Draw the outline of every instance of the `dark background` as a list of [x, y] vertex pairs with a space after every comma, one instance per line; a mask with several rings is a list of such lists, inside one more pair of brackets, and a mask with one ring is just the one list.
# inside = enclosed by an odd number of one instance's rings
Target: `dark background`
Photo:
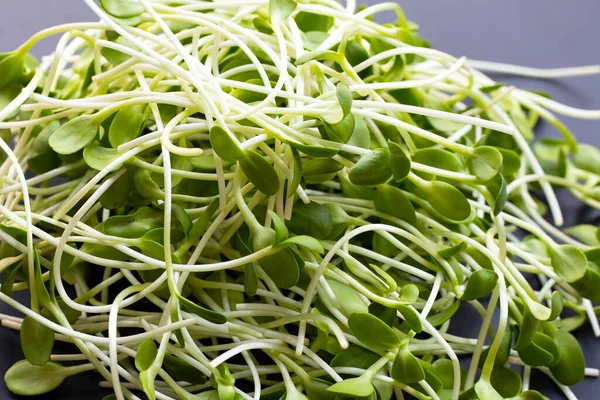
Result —
[[[465, 55], [472, 59], [512, 63], [536, 67], [561, 67], [600, 64], [600, 0], [573, 0], [569, 1], [547, 0], [476, 0], [430, 1], [408, 0], [401, 3], [409, 19], [418, 23], [425, 38], [429, 39], [434, 47], [457, 56]], [[10, 51], [38, 30], [61, 23], [98, 20], [81, 0], [3, 0], [0, 15], [0, 52]], [[600, 76], [545, 81], [501, 76], [495, 79], [514, 84], [522, 88], [541, 89], [551, 92], [554, 99], [578, 107], [600, 110]], [[110, 392], [98, 389], [97, 384], [99, 378], [98, 374], [86, 373], [66, 380], [60, 388], [46, 396], [36, 399], [71, 400], [99, 400]], [[20, 348], [18, 333], [5, 328], [0, 328], [0, 375], [4, 373], [14, 362], [23, 358]], [[584, 207], [565, 194], [560, 194], [567, 225], [582, 223], [599, 223], [598, 212]], [[562, 118], [581, 142], [600, 145], [600, 121], [584, 121]], [[600, 367], [599, 339], [595, 338], [587, 325], [577, 331], [589, 367]], [[599, 399], [600, 380], [588, 378], [571, 389], [581, 399]], [[563, 397], [550, 381], [534, 373], [532, 380], [532, 388], [540, 390], [551, 399], [558, 399]], [[52, 51], [57, 39], [52, 37], [40, 43], [32, 50], [38, 57]], [[454, 330], [466, 331], [470, 328], [471, 314], [456, 318]], [[8, 392], [0, 379], [0, 400], [21, 398]], [[558, 135], [550, 126], [542, 124], [538, 130], [541, 135]], [[0, 303], [0, 313], [14, 313], [7, 305]], [[380, 22], [389, 22], [394, 16], [379, 15]]]

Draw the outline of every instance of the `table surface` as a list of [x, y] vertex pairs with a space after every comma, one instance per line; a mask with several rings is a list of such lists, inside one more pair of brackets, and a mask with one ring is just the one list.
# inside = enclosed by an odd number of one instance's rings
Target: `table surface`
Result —
[[[552, 1], [540, 0], [514, 0], [492, 1], [463, 0], [426, 2], [413, 0], [401, 3], [409, 19], [420, 24], [422, 33], [436, 48], [457, 56], [465, 55], [470, 58], [548, 68], [600, 64], [600, 52], [598, 48], [600, 29], [597, 19], [600, 14], [600, 2], [596, 0]], [[0, 13], [0, 52], [10, 51], [39, 29], [62, 23], [80, 21], [93, 21], [97, 20], [82, 0], [29, 0], [7, 2]], [[557, 101], [583, 108], [600, 109], [600, 76], [545, 81], [501, 76], [496, 79], [523, 87], [549, 91]], [[98, 389], [99, 375], [88, 372], [66, 380], [63, 386], [50, 394], [34, 399], [99, 400], [111, 392]], [[0, 375], [15, 362], [23, 358], [17, 333], [0, 327]], [[600, 224], [600, 214], [564, 196], [564, 209], [567, 225], [582, 223]], [[600, 147], [600, 122], [563, 118], [567, 125], [582, 143], [593, 143]], [[600, 339], [595, 339], [589, 327], [585, 326], [576, 332], [581, 341], [588, 366], [600, 368]], [[579, 399], [597, 398], [600, 380], [588, 379], [572, 388]], [[558, 399], [563, 397], [551, 381], [534, 374], [532, 386], [552, 399]], [[54, 38], [44, 40], [32, 51], [38, 56], [51, 52], [56, 42]], [[8, 391], [2, 378], [0, 384], [0, 399], [20, 399]], [[469, 327], [469, 316], [465, 315], [462, 323], [459, 315], [455, 329], [463, 331]], [[547, 124], [540, 127], [538, 134], [556, 136], [556, 132]], [[0, 304], [0, 313], [14, 313], [6, 304]], [[381, 15], [380, 21], [391, 20], [391, 16]]]

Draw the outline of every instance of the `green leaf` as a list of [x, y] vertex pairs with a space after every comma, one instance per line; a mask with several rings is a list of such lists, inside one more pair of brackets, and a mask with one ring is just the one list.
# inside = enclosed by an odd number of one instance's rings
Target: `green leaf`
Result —
[[156, 200], [164, 198], [164, 193], [154, 179], [153, 180], [152, 173], [148, 170], [139, 168], [135, 171], [133, 178], [133, 182], [138, 193], [143, 197], [147, 199], [151, 199]]
[[[355, 131], [356, 125], [356, 117], [351, 113], [342, 117], [344, 118], [337, 123], [333, 123], [325, 121], [325, 117], [330, 114], [325, 114], [322, 118], [324, 122], [323, 129], [319, 129], [324, 137], [336, 142], [344, 143], [348, 143], [352, 137]], [[334, 116], [338, 116], [335, 113]]]
[[461, 242], [453, 246], [442, 249], [438, 251], [438, 254], [444, 258], [450, 258], [455, 256], [460, 253], [461, 253], [467, 249], [468, 245], [464, 242]]
[[[83, 157], [85, 161], [88, 166], [99, 171], [103, 170], [105, 168], [119, 156], [119, 154], [116, 149], [112, 148], [107, 148], [103, 147], [97, 142], [92, 142], [86, 146], [83, 152]], [[122, 165], [114, 165], [110, 171], [115, 171], [119, 169]]]
[[521, 376], [515, 371], [507, 367], [502, 365], [494, 367], [490, 379], [490, 383], [503, 398], [506, 398], [518, 395], [521, 391], [522, 387], [522, 383]]
[[[412, 161], [414, 162], [449, 171], [456, 172], [463, 172], [463, 167], [462, 162], [457, 155], [446, 150], [435, 148], [426, 148], [418, 150], [413, 156]], [[431, 175], [420, 172], [417, 174], [429, 180]]]
[[275, 240], [274, 245], [278, 244], [282, 242], [288, 238], [289, 234], [288, 229], [284, 221], [280, 218], [278, 214], [271, 210], [267, 210], [272, 220], [275, 233]]
[[294, 18], [299, 29], [304, 32], [318, 31], [325, 32], [329, 31], [334, 24], [334, 18], [330, 16], [300, 11]]
[[163, 213], [158, 210], [148, 207], [141, 207], [133, 215], [125, 215], [113, 216], [109, 218], [104, 222], [103, 227], [104, 233], [108, 235], [129, 238], [139, 238], [146, 234], [149, 231], [163, 226]]
[[186, 235], [189, 232], [192, 226], [192, 221], [189, 215], [185, 209], [176, 203], [172, 203], [171, 208], [172, 215], [174, 215], [181, 226], [181, 227]]
[[[505, 330], [501, 343], [496, 355], [494, 362], [494, 366], [504, 365], [507, 361], [510, 355], [512, 341], [512, 337], [513, 329], [510, 328]], [[490, 347], [486, 347], [481, 354], [479, 361], [479, 367], [482, 368], [487, 358], [489, 353]]]
[[[67, 319], [70, 324], [74, 324], [78, 320], [82, 313], [78, 310], [71, 308], [61, 299], [57, 299], [56, 304], [60, 309]], [[44, 308], [41, 312], [41, 315], [54, 322], [59, 323], [54, 316], [48, 309]], [[63, 257], [66, 255], [64, 253]]]
[[343, 112], [343, 116], [345, 117], [350, 114], [353, 100], [352, 95], [348, 86], [345, 83], [339, 82], [336, 87], [336, 96], [339, 103], [341, 107]]
[[142, 14], [145, 10], [141, 3], [136, 0], [100, 0], [100, 5], [105, 11], [113, 16], [121, 18], [131, 18]]
[[427, 199], [432, 208], [443, 217], [449, 220], [459, 222], [467, 220], [471, 214], [471, 207], [467, 199], [463, 193], [455, 187], [445, 182], [437, 181], [433, 181], [427, 189]]
[[517, 351], [527, 346], [533, 339], [536, 332], [537, 324], [539, 324], [527, 307], [523, 314], [523, 318], [519, 326], [519, 333], [514, 347]]
[[411, 162], [410, 160], [402, 148], [396, 143], [392, 141], [388, 140], [388, 145], [390, 153], [390, 166], [394, 180], [397, 182], [403, 181], [408, 175], [410, 171], [411, 166]]
[[585, 360], [580, 346], [576, 338], [568, 332], [561, 331], [557, 331], [555, 335], [554, 340], [558, 348], [560, 356], [558, 362], [551, 366], [550, 370], [555, 379], [560, 383], [564, 385], [571, 386], [580, 382], [585, 377]]
[[178, 381], [183, 381], [195, 384], [204, 384], [206, 381], [206, 376], [200, 371], [181, 359], [166, 353], [163, 362], [163, 367], [169, 375]]
[[332, 159], [309, 159], [302, 164], [302, 175], [308, 184], [319, 184], [330, 180], [334, 178], [338, 171], [340, 171], [345, 166]]
[[51, 150], [36, 155], [27, 159], [27, 163], [29, 170], [34, 173], [39, 175], [50, 171], [59, 167], [63, 163], [58, 155], [58, 154]]
[[370, 314], [361, 312], [351, 313], [348, 319], [348, 326], [352, 333], [359, 341], [367, 346], [377, 349], [386, 350], [394, 349], [400, 345], [400, 337], [387, 324], [380, 319]]
[[112, 120], [108, 134], [109, 141], [112, 147], [115, 148], [136, 138], [140, 135], [145, 121], [144, 109], [146, 105], [134, 105], [122, 109], [118, 112], [113, 120]]
[[595, 264], [597, 263], [588, 262], [588, 266], [585, 273], [584, 277], [577, 281], [570, 284], [582, 296], [594, 302], [600, 302], [600, 290], [597, 289], [600, 287], [600, 268]]
[[279, 288], [290, 288], [297, 284], [300, 277], [300, 267], [296, 258], [292, 250], [288, 248], [285, 248], [274, 254], [264, 257], [258, 261], [260, 266]]
[[50, 146], [56, 153], [65, 155], [74, 153], [82, 149], [94, 140], [97, 134], [100, 124], [90, 115], [82, 115], [69, 121], [53, 133], [50, 137], [48, 142]]
[[257, 152], [250, 150], [245, 150], [243, 158], [238, 161], [243, 172], [252, 184], [260, 191], [267, 196], [271, 196], [277, 193], [279, 189], [279, 179], [275, 170], [271, 164]]
[[[430, 117], [426, 117], [426, 118], [435, 130], [442, 132], [448, 133], [452, 133], [462, 128], [464, 124], [459, 122], [448, 120], [441, 118]], [[428, 108], [441, 111], [454, 113], [455, 112], [451, 107], [447, 105], [445, 101], [436, 97], [430, 96], [426, 97], [423, 105]]]
[[479, 179], [483, 181], [488, 181], [498, 174], [502, 166], [503, 160], [502, 155], [496, 148], [489, 146], [482, 146], [480, 147], [475, 147], [472, 154], [467, 159], [468, 165], [471, 172]]
[[497, 174], [495, 177], [487, 181], [485, 184], [493, 199], [493, 209], [494, 215], [498, 215], [503, 209], [506, 203], [507, 197], [508, 196], [506, 182], [504, 178], [501, 174]]
[[291, 218], [287, 223], [288, 228], [297, 235], [302, 235], [311, 236], [317, 239], [325, 239], [331, 232], [333, 224], [331, 216], [328, 210], [322, 205], [313, 201], [307, 204], [302, 202], [298, 202], [294, 205]]
[[141, 342], [137, 350], [135, 358], [135, 365], [137, 369], [141, 372], [146, 370], [150, 368], [155, 360], [158, 352], [156, 345], [153, 339], [146, 339]]
[[226, 317], [222, 314], [203, 307], [187, 299], [180, 294], [177, 294], [177, 297], [185, 309], [186, 309], [190, 312], [195, 314], [213, 323], [218, 324], [223, 324], [227, 322]]
[[129, 196], [133, 180], [133, 174], [130, 170], [126, 170], [102, 195], [99, 200], [103, 207], [110, 210], [117, 209], [125, 204]]
[[535, 367], [551, 365], [559, 359], [559, 350], [552, 338], [540, 332], [536, 332], [531, 342], [526, 346], [518, 351], [520, 358], [528, 365]]
[[413, 307], [405, 305], [397, 305], [396, 308], [401, 314], [406, 323], [410, 329], [419, 334], [422, 330], [422, 324], [419, 315]]
[[368, 309], [368, 313], [378, 318], [387, 324], [390, 328], [394, 328], [394, 326], [397, 320], [396, 316], [398, 312], [393, 308], [388, 307], [375, 302], [373, 302], [369, 305]]
[[500, 82], [492, 85], [484, 86], [483, 86], [479, 88], [480, 91], [484, 93], [489, 93], [501, 88], [505, 86], [505, 83]]
[[571, 226], [563, 231], [568, 234], [583, 243], [590, 246], [600, 246], [600, 241], [597, 236], [598, 228], [597, 226], [589, 224], [580, 224], [582, 225]]
[[347, 143], [349, 145], [359, 147], [366, 149], [370, 149], [371, 142], [370, 133], [366, 123], [363, 117], [354, 115], [355, 123], [354, 128], [351, 136]]
[[469, 278], [465, 290], [460, 298], [462, 301], [470, 301], [478, 299], [490, 293], [496, 286], [498, 280], [498, 276], [495, 272], [485, 269], [476, 270]]
[[254, 296], [256, 294], [258, 286], [258, 279], [256, 273], [256, 267], [254, 263], [249, 263], [244, 266], [244, 281], [243, 279], [244, 289], [245, 293], [250, 296]]
[[418, 300], [419, 293], [419, 289], [417, 285], [413, 284], [406, 284], [402, 286], [400, 293], [400, 300], [408, 304], [412, 304]]
[[327, 281], [341, 307], [341, 310], [344, 315], [349, 316], [354, 313], [368, 313], [368, 306], [364, 302], [358, 292], [351, 287], [334, 280], [327, 279]]
[[573, 156], [573, 162], [577, 168], [593, 173], [600, 176], [600, 150], [596, 147], [592, 145], [586, 144], [579, 144], [577, 150]]
[[[1, 88], [0, 89], [0, 112], [4, 109], [20, 94], [23, 87], [21, 84], [13, 83]], [[5, 117], [4, 120], [11, 120], [19, 114], [19, 108], [18, 108], [12, 112]]]
[[15, 280], [20, 271], [20, 264], [15, 264], [5, 270], [6, 271], [0, 282], [0, 292], [4, 294], [9, 297], [12, 297], [12, 294]]
[[6, 373], [4, 379], [9, 390], [17, 395], [30, 396], [38, 395], [47, 393], [57, 388], [63, 381], [67, 377], [73, 374], [69, 369], [53, 362], [47, 362], [42, 366], [38, 366], [31, 364], [25, 359], [14, 364]]
[[381, 185], [376, 188], [373, 199], [375, 208], [376, 210], [403, 220], [414, 226], [417, 224], [416, 214], [412, 204], [403, 191], [393, 186], [385, 184], [387, 185]]
[[564, 176], [564, 170], [565, 166], [563, 164], [565, 152], [568, 152], [568, 146], [564, 140], [556, 138], [541, 138], [534, 143], [533, 150], [544, 171], [551, 175]]
[[192, 226], [188, 235], [188, 240], [194, 242], [198, 239], [205, 233], [209, 226], [213, 215], [217, 209], [219, 205], [218, 199], [215, 199], [207, 206], [205, 210], [195, 222]]
[[26, 53], [17, 50], [12, 52], [0, 54], [0, 88], [15, 83], [26, 84], [28, 80], [28, 77], [25, 70], [26, 68], [25, 63]]
[[369, 396], [374, 393], [375, 389], [371, 382], [370, 376], [366, 374], [359, 377], [355, 378], [346, 379], [342, 381], [336, 383], [331, 386], [327, 389], [330, 392], [336, 393], [343, 396], [360, 397], [365, 397]]
[[293, 148], [297, 149], [303, 153], [310, 157], [317, 158], [323, 158], [328, 159], [334, 156], [339, 153], [339, 149], [330, 147], [326, 147], [311, 145], [306, 145], [301, 143], [290, 141], [289, 143]]
[[283, 21], [289, 17], [296, 8], [297, 4], [295, 0], [269, 0], [269, 8], [270, 18], [272, 23], [279, 23]]
[[[49, 293], [45, 283], [42, 278], [42, 274], [38, 250], [34, 248], [34, 252], [33, 254], [34, 258], [35, 278], [37, 293], [40, 303], [45, 307], [49, 307], [50, 304], [54, 302], [54, 292]], [[70, 257], [69, 256], [65, 256], [67, 261]], [[50, 280], [52, 285], [53, 280]], [[63, 265], [60, 266], [63, 267]]]
[[330, 365], [332, 368], [345, 366], [348, 367], [352, 367], [366, 369], [379, 360], [381, 357], [377, 354], [358, 345], [350, 345], [348, 349], [341, 351], [331, 360]]
[[26, 316], [23, 320], [21, 327], [20, 334], [21, 347], [28, 362], [34, 365], [41, 366], [47, 363], [50, 359], [55, 339], [53, 330], [47, 327], [30, 316]]
[[[158, 243], [164, 246], [164, 241], [165, 229], [161, 227], [162, 228], [156, 228], [149, 231], [142, 236], [141, 240], [153, 241]], [[181, 241], [185, 238], [185, 234], [182, 230], [178, 229], [170, 229], [170, 240], [171, 244], [179, 243]]]
[[336, 400], [336, 395], [326, 390], [331, 386], [330, 382], [318, 378], [310, 377], [306, 378], [308, 379], [303, 379], [302, 384], [303, 382], [308, 399], [332, 400]]
[[448, 307], [439, 312], [440, 313], [433, 314], [427, 317], [427, 321], [433, 326], [437, 326], [441, 325], [451, 318], [458, 310], [460, 306], [460, 302], [456, 300], [453, 304]]
[[390, 166], [390, 153], [388, 149], [382, 148], [378, 148], [362, 156], [357, 162], [349, 171], [349, 178], [352, 183], [356, 185], [370, 186], [374, 186], [385, 183], [393, 175]]
[[496, 148], [501, 153], [502, 157], [502, 174], [505, 176], [511, 176], [518, 172], [521, 166], [521, 159], [519, 155], [515, 152], [511, 150], [502, 148]]
[[226, 161], [232, 162], [240, 160], [244, 158], [244, 153], [236, 142], [226, 130], [219, 125], [213, 125], [210, 130], [209, 138], [213, 151], [221, 158]]
[[411, 383], [415, 383], [425, 379], [425, 373], [418, 359], [409, 351], [407, 346], [403, 345], [399, 350], [391, 368], [390, 375], [396, 381], [407, 384]]
[[538, 392], [533, 390], [527, 390], [514, 397], [510, 398], [510, 400], [549, 400], [549, 399]]
[[299, 186], [300, 186], [302, 178], [302, 164], [299, 152], [295, 148], [291, 147], [292, 159], [293, 161], [292, 166], [292, 170], [293, 176], [291, 180], [288, 179], [287, 198], [289, 198], [295, 195]]
[[313, 237], [304, 235], [296, 236], [291, 237], [280, 243], [280, 246], [293, 245], [297, 245], [303, 247], [320, 254], [324, 252], [324, 248], [318, 240]]
[[339, 62], [341, 61], [340, 54], [334, 51], [330, 50], [324, 50], [315, 50], [305, 53], [301, 56], [296, 59], [295, 65], [300, 66], [310, 61], [323, 61], [330, 60], [334, 61]]
[[[52, 151], [48, 143], [49, 138], [56, 130], [60, 128], [60, 121], [54, 120], [48, 124], [45, 128], [41, 130], [35, 139], [33, 145], [33, 151], [37, 153], [44, 153], [50, 151]], [[10, 136], [4, 140], [6, 141], [9, 140]]]
[[552, 265], [558, 275], [567, 282], [572, 283], [582, 278], [586, 274], [587, 259], [583, 252], [575, 246], [569, 245], [559, 245], [549, 248]]
[[[118, 50], [106, 47], [102, 47], [100, 51], [101, 53], [106, 59], [109, 63], [115, 66], [119, 65], [125, 62], [131, 58], [131, 56]], [[124, 45], [128, 47], [134, 47], [132, 43], [125, 39], [121, 35], [113, 42]]]
[[[346, 44], [345, 51], [344, 55], [349, 64], [354, 67], [368, 59], [369, 55], [367, 51], [364, 47], [361, 41], [357, 40], [348, 40]], [[370, 67], [365, 69], [358, 73], [359, 77], [363, 79], [367, 78], [372, 72], [372, 68]], [[341, 54], [340, 48], [338, 50]]]
[[564, 299], [561, 293], [557, 291], [552, 292], [551, 301], [551, 314], [549, 318], [548, 317], [548, 321], [552, 321], [556, 319], [561, 313], [564, 307]]
[[[137, 243], [137, 247], [146, 255], [157, 260], [165, 261], [165, 250], [164, 245], [154, 240], [149, 239], [142, 237]], [[172, 262], [179, 265], [180, 261], [176, 254], [171, 253]]]

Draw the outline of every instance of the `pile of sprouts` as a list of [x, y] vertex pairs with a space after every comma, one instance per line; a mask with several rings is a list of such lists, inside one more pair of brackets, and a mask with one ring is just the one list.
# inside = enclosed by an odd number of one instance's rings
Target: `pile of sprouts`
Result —
[[[477, 69], [544, 77], [600, 74], [600, 66], [544, 71], [458, 59], [431, 48], [394, 2], [365, 7], [329, 0], [99, 0], [85, 0], [100, 22], [65, 24], [41, 31], [13, 52], [0, 54], [0, 272], [0, 299], [26, 317], [1, 316], [3, 326], [19, 330], [24, 357], [5, 373], [9, 390], [25, 396], [50, 392], [69, 376], [95, 370], [112, 393], [107, 399], [215, 400], [262, 399], [542, 399], [544, 395], [529, 389], [532, 369], [548, 375], [570, 400], [576, 397], [568, 387], [599, 371], [587, 366], [573, 331], [587, 323], [600, 335], [594, 302], [600, 302], [600, 234], [597, 226], [579, 225], [565, 229], [555, 189], [564, 188], [590, 207], [600, 209], [600, 150], [578, 142], [554, 114], [600, 120], [600, 111], [574, 109], [538, 93], [498, 84]], [[458, 308], [472, 308], [481, 318], [468, 321], [479, 329], [476, 338], [452, 334]], [[62, 33], [55, 52], [38, 63], [28, 52], [42, 38]], [[563, 136], [534, 141], [533, 129], [540, 118], [553, 125]], [[380, 12], [395, 12], [398, 21], [384, 26], [374, 21]], [[31, 301], [27, 306], [12, 298], [16, 291], [28, 291]], [[55, 341], [71, 343], [71, 353], [56, 352]]]

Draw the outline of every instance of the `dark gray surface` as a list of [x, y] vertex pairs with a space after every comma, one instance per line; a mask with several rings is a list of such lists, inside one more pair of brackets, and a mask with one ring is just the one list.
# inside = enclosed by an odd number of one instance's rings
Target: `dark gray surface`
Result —
[[[425, 1], [413, 0], [402, 3], [408, 18], [420, 24], [422, 34], [432, 42], [433, 46], [457, 56], [466, 55], [470, 58], [540, 67], [555, 67], [600, 64], [600, 23], [600, 0], [559, 1], [555, 0], [481, 0]], [[81, 0], [3, 0], [0, 15], [0, 52], [9, 51], [38, 30], [55, 24], [96, 19]], [[548, 81], [501, 77], [496, 79], [523, 87], [547, 90], [558, 100], [577, 107], [600, 109], [600, 76]], [[92, 373], [69, 379], [56, 392], [38, 399], [83, 400], [99, 400], [108, 392], [97, 389], [97, 376]], [[0, 374], [22, 357], [17, 333], [0, 327]], [[581, 141], [600, 145], [600, 121], [582, 121], [564, 118], [567, 125]], [[587, 326], [576, 333], [582, 342], [588, 367], [600, 367], [600, 343]], [[586, 222], [598, 222], [598, 214], [565, 198], [567, 205], [564, 209], [568, 225]], [[587, 379], [572, 389], [580, 399], [599, 399], [600, 380]], [[534, 374], [534, 386], [552, 399], [562, 398], [554, 385]], [[54, 40], [48, 39], [36, 46], [33, 52], [38, 56], [52, 51]], [[9, 393], [1, 379], [0, 384], [0, 400], [20, 398]], [[542, 125], [538, 133], [545, 135], [557, 135], [548, 125]], [[457, 321], [461, 331], [469, 325], [470, 317], [466, 316], [462, 321]], [[0, 304], [0, 313], [13, 313], [5, 304]], [[379, 21], [384, 21], [391, 16], [380, 15]]]

